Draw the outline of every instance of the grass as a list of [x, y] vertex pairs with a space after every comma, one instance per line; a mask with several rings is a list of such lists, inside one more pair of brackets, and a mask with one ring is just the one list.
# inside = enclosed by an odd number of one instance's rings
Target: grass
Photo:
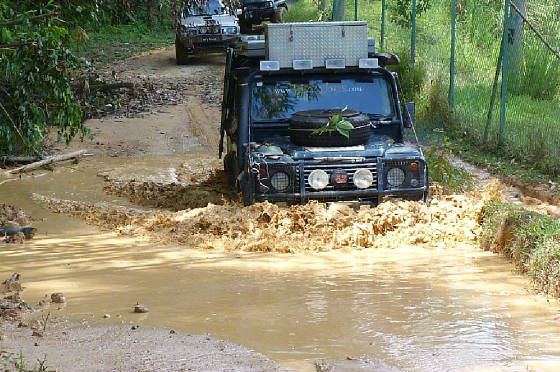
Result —
[[147, 50], [168, 46], [173, 44], [175, 38], [175, 34], [170, 22], [160, 22], [154, 24], [151, 29], [144, 23], [139, 23], [113, 26], [109, 25], [102, 26], [99, 30], [90, 32], [79, 30], [74, 31], [77, 40], [82, 40], [73, 44], [72, 50], [77, 56], [85, 58], [93, 63], [106, 63], [114, 60], [123, 59]]
[[560, 223], [556, 220], [538, 213], [529, 211], [521, 207], [506, 203], [494, 202], [486, 207], [482, 217], [483, 234], [481, 244], [484, 249], [504, 254], [512, 260], [520, 271], [529, 275], [539, 290], [545, 293], [556, 297], [560, 296]]

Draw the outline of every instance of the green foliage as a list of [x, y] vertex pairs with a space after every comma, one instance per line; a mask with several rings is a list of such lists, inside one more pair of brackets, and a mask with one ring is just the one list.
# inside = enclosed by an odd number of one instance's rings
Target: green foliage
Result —
[[452, 155], [448, 149], [444, 146], [434, 146], [424, 152], [424, 153], [428, 166], [430, 178], [430, 181], [438, 182], [443, 187], [445, 192], [461, 192], [469, 190], [474, 187], [474, 183], [470, 174], [465, 170], [455, 166], [448, 160]]
[[527, 43], [524, 48], [520, 74], [511, 75], [508, 82], [511, 93], [518, 95], [526, 95], [538, 100], [553, 100], [560, 92], [560, 62], [544, 45], [540, 45], [537, 42]]
[[146, 23], [138, 22], [133, 24], [119, 25], [112, 25], [108, 24], [97, 28], [95, 32], [87, 33], [87, 38], [79, 42], [76, 38], [71, 44], [71, 48], [74, 54], [80, 57], [84, 57], [93, 63], [105, 63], [117, 59], [125, 58], [144, 51], [173, 44], [175, 39], [175, 35], [172, 30], [172, 24], [171, 20], [164, 20], [166, 21], [156, 22], [149, 28]]
[[[323, 134], [327, 132], [331, 132], [336, 131], [345, 137], [349, 139], [350, 131], [354, 128], [353, 124], [344, 117], [339, 113], [332, 115], [329, 121], [326, 125], [322, 127], [317, 129], [310, 134], [315, 135], [319, 135]], [[346, 110], [346, 108], [341, 111], [342, 112]]]
[[516, 205], [498, 202], [493, 202], [485, 208], [482, 218], [483, 233], [482, 238], [482, 248], [496, 252], [500, 252], [511, 258], [521, 272], [529, 274], [541, 291], [556, 296], [560, 296], [560, 223], [556, 220], [547, 216], [528, 210]]
[[[390, 2], [389, 8], [390, 14], [390, 20], [395, 23], [401, 26], [410, 28], [411, 24], [412, 0], [395, 0], [394, 2]], [[431, 0], [417, 0], [416, 5], [416, 15], [417, 17], [426, 12], [430, 8], [431, 4]]]
[[422, 121], [431, 121], [429, 122], [445, 125], [451, 129], [455, 129], [459, 126], [449, 105], [446, 89], [444, 86], [443, 79], [437, 78], [432, 80], [422, 100], [419, 115]]
[[389, 66], [391, 70], [397, 72], [401, 91], [401, 99], [403, 102], [408, 101], [414, 101], [419, 99], [423, 87], [426, 74], [426, 67], [420, 60], [413, 64], [412, 63], [409, 50], [401, 50], [396, 54], [399, 56], [401, 63], [395, 66]]
[[[59, 137], [68, 142], [78, 134], [86, 135], [88, 131], [82, 124], [80, 107], [76, 104], [69, 84], [71, 69], [79, 67], [80, 61], [67, 49], [70, 39], [68, 31], [62, 27], [55, 25], [53, 20], [47, 20], [45, 24], [36, 25], [26, 22], [21, 27], [0, 28], [0, 71], [2, 76], [0, 86], [0, 122], [6, 123], [0, 127], [0, 155], [17, 150], [27, 152], [40, 152], [43, 138], [51, 127], [57, 127]], [[13, 19], [20, 19], [25, 16], [5, 7], [0, 18], [0, 23], [6, 20], [5, 14], [11, 15]]]
[[330, 14], [332, 10], [332, 3], [329, 8], [324, 11], [321, 11], [317, 3], [312, 0], [300, 0], [289, 7], [288, 11], [285, 15], [284, 22], [312, 22], [322, 20], [326, 20]]

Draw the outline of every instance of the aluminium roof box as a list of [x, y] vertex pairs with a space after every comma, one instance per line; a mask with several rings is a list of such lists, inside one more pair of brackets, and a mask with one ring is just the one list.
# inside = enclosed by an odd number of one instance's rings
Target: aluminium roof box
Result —
[[368, 36], [367, 21], [345, 21], [343, 22], [313, 22], [291, 23], [270, 23], [265, 25], [266, 40], [265, 47], [266, 59], [279, 62], [280, 68], [292, 68], [294, 60], [311, 60], [313, 67], [325, 67], [325, 60], [344, 59], [346, 66], [359, 66], [359, 59], [368, 58]]

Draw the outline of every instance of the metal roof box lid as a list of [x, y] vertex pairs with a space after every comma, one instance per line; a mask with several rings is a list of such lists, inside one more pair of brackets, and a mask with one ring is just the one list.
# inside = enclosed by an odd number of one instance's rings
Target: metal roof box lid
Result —
[[368, 58], [368, 36], [367, 21], [346, 21], [344, 22], [313, 22], [291, 23], [270, 23], [265, 25], [266, 39], [266, 59], [270, 60], [279, 61], [280, 68], [292, 68], [292, 60], [312, 60], [314, 67], [325, 67], [325, 60], [344, 59], [346, 66], [359, 66], [359, 59]]

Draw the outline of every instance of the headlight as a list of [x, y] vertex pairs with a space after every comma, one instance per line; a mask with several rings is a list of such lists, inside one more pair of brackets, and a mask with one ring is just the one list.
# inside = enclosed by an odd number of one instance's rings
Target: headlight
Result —
[[374, 181], [373, 175], [370, 170], [363, 168], [362, 169], [358, 169], [354, 174], [353, 178], [353, 182], [356, 187], [360, 189], [364, 189], [369, 188], [373, 183], [373, 179]]
[[404, 171], [400, 168], [391, 168], [387, 173], [387, 182], [392, 186], [397, 187], [403, 184], [403, 183], [405, 179], [405, 175]]
[[208, 32], [208, 27], [204, 26], [203, 26], [199, 28], [201, 34], [207, 34]]
[[316, 169], [311, 172], [308, 177], [308, 182], [311, 187], [316, 190], [320, 190], [325, 188], [328, 184], [329, 180], [329, 176], [328, 175], [325, 171], [318, 169]]
[[273, 2], [270, 1], [266, 3], [266, 6], [269, 7], [273, 7]]
[[289, 175], [282, 171], [281, 171], [274, 173], [271, 178], [271, 184], [276, 191], [281, 192], [285, 192], [288, 188], [290, 184], [290, 179]]
[[237, 27], [233, 26], [231, 27], [225, 27], [222, 29], [222, 33], [225, 34], [236, 34], [237, 32]]

